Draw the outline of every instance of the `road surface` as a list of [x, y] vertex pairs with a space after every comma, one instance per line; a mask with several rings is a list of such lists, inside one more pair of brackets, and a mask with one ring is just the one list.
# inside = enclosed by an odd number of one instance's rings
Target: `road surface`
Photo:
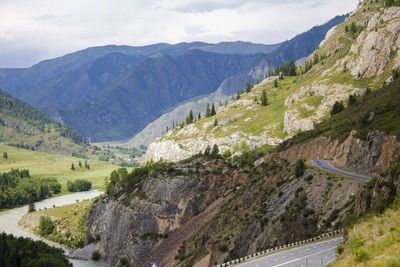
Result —
[[325, 160], [312, 160], [312, 162], [316, 167], [335, 173], [345, 176], [362, 179], [366, 181], [370, 181], [371, 179], [372, 178], [364, 175], [363, 175], [342, 170], [332, 165], [329, 161]]
[[338, 245], [344, 239], [341, 237], [337, 237], [332, 239], [299, 247], [294, 248], [279, 252], [263, 257], [257, 258], [234, 266], [249, 267], [310, 267], [325, 266], [332, 262], [336, 257], [335, 249]]

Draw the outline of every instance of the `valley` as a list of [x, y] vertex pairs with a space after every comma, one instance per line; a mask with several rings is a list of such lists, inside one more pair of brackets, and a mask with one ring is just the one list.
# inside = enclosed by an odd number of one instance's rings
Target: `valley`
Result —
[[[400, 196], [400, 4], [398, 0], [359, 1], [352, 13], [338, 16], [285, 41], [267, 45], [240, 41], [212, 43], [203, 42], [159, 43], [141, 46], [113, 45], [90, 47], [20, 69], [0, 68], [0, 226], [0, 266], [161, 266], [165, 267], [260, 266], [398, 266], [400, 238], [398, 224]], [[207, 14], [206, 5], [187, 10], [184, 6], [173, 9], [175, 13]], [[235, 10], [243, 7], [225, 7], [214, 10]], [[257, 3], [252, 3], [242, 4], [247, 8]]]

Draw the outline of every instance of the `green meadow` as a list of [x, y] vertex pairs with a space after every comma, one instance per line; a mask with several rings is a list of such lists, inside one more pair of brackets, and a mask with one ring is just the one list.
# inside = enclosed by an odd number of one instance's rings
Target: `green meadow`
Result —
[[[66, 185], [67, 181], [73, 181], [77, 179], [86, 179], [92, 182], [92, 188], [97, 189], [103, 189], [105, 182], [105, 178], [114, 170], [119, 167], [107, 162], [97, 160], [97, 157], [87, 159], [90, 169], [85, 168], [84, 165], [85, 159], [84, 159], [52, 153], [33, 151], [13, 147], [0, 143], [0, 172], [9, 172], [12, 168], [27, 169], [30, 171], [30, 175], [35, 178], [54, 177], [62, 184], [64, 193], [66, 190]], [[4, 160], [3, 153], [7, 152], [8, 158]], [[76, 170], [71, 170], [72, 163], [74, 164]], [[81, 161], [82, 167], [79, 167], [79, 161]]]

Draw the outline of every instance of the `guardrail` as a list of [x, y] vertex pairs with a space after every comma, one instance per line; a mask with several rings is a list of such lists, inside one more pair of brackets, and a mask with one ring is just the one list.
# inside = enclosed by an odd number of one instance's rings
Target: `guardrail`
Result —
[[259, 252], [228, 262], [213, 266], [216, 267], [223, 267], [232, 265], [245, 262], [246, 261], [261, 255], [265, 255], [274, 253], [288, 248], [295, 247], [299, 245], [310, 243], [321, 240], [338, 235], [343, 233], [344, 231], [343, 229], [339, 229], [334, 231], [328, 232], [316, 237], [296, 242], [276, 247]]

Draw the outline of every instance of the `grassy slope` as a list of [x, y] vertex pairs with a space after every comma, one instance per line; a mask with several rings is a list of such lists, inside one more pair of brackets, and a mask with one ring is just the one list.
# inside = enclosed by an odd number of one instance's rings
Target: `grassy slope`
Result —
[[[102, 189], [104, 185], [104, 178], [110, 174], [117, 166], [111, 164], [103, 161], [93, 160], [88, 160], [90, 167], [89, 171], [85, 168], [79, 168], [78, 164], [80, 160], [84, 166], [84, 159], [80, 159], [74, 157], [61, 155], [52, 153], [33, 151], [11, 147], [0, 143], [0, 151], [1, 155], [6, 151], [8, 155], [8, 159], [6, 160], [0, 157], [0, 172], [7, 172], [12, 168], [29, 169], [31, 176], [39, 178], [44, 177], [55, 177], [63, 186], [63, 191], [66, 190], [66, 185], [67, 181], [71, 181], [82, 178], [87, 179], [92, 182], [94, 188]], [[74, 172], [70, 169], [73, 162], [76, 170]]]
[[72, 152], [82, 152], [88, 144], [82, 137], [71, 128], [60, 123], [56, 122], [49, 118], [46, 114], [0, 90], [0, 142], [2, 142], [27, 145], [35, 150], [48, 151], [55, 151], [59, 153], [68, 154]]
[[344, 246], [344, 251], [337, 261], [330, 265], [333, 267], [350, 266], [386, 266], [391, 267], [400, 266], [400, 211], [398, 207], [386, 210], [383, 214], [369, 217], [349, 230], [348, 238]]
[[348, 107], [341, 112], [333, 116], [329, 120], [317, 125], [315, 129], [311, 131], [300, 133], [291, 139], [281, 144], [280, 149], [285, 149], [292, 145], [309, 141], [319, 136], [329, 136], [343, 140], [347, 137], [352, 130], [356, 130], [358, 137], [365, 139], [369, 130], [380, 130], [396, 136], [400, 138], [400, 107], [398, 103], [400, 103], [400, 79], [396, 79], [390, 84], [381, 89], [364, 96], [358, 98], [356, 104]]
[[[49, 209], [42, 210], [31, 213], [23, 218], [21, 222], [28, 229], [32, 231], [37, 231], [31, 227], [35, 228], [34, 225], [37, 225], [40, 217], [43, 216], [47, 216], [51, 218], [57, 229], [57, 234], [50, 235], [46, 238], [59, 243], [74, 247], [78, 246], [85, 241], [86, 223], [86, 215], [87, 211], [93, 202], [93, 200], [87, 200], [77, 203]], [[35, 223], [34, 220], [38, 220]]]
[[[357, 39], [358, 33], [345, 32], [345, 26], [349, 27], [352, 22], [360, 24], [374, 14], [382, 3], [364, 3], [365, 8], [358, 11], [344, 23], [337, 26], [336, 32], [313, 53], [327, 57], [314, 66], [307, 73], [294, 77], [286, 77], [280, 82], [276, 91], [273, 87], [273, 82], [263, 83], [255, 87], [252, 92], [242, 94], [239, 100], [232, 101], [225, 107], [220, 107], [216, 116], [195, 122], [195, 125], [199, 132], [188, 135], [181, 134], [178, 129], [174, 129], [171, 133], [161, 138], [162, 141], [168, 139], [178, 141], [188, 138], [206, 138], [211, 133], [217, 137], [231, 136], [234, 133], [242, 132], [253, 135], [259, 135], [264, 132], [266, 127], [275, 126], [268, 133], [269, 137], [285, 138], [288, 134], [283, 131], [283, 120], [285, 112], [289, 109], [297, 109], [300, 114], [300, 118], [307, 118], [315, 115], [317, 108], [329, 94], [334, 94], [334, 92], [330, 92], [323, 96], [314, 95], [311, 93], [312, 87], [319, 83], [329, 87], [335, 84], [339, 84], [356, 88], [369, 88], [374, 91], [382, 87], [383, 82], [391, 75], [392, 61], [390, 61], [383, 74], [375, 77], [358, 79], [350, 75], [348, 70], [345, 70], [342, 65], [337, 63], [345, 57], [349, 52], [351, 46]], [[296, 94], [305, 89], [310, 87], [310, 93], [303, 96], [296, 102], [292, 104], [288, 107], [284, 105], [285, 99], [291, 94]], [[254, 102], [255, 95], [259, 101], [262, 89], [267, 89], [269, 106], [263, 107]], [[229, 121], [225, 124], [214, 127], [212, 123], [216, 118], [218, 122]], [[325, 121], [330, 117], [327, 112], [323, 117], [315, 122]], [[305, 104], [316, 109], [308, 110], [301, 106]], [[247, 105], [243, 105], [244, 98], [253, 102]], [[201, 132], [206, 128], [205, 133]], [[313, 54], [310, 58], [314, 58]]]

